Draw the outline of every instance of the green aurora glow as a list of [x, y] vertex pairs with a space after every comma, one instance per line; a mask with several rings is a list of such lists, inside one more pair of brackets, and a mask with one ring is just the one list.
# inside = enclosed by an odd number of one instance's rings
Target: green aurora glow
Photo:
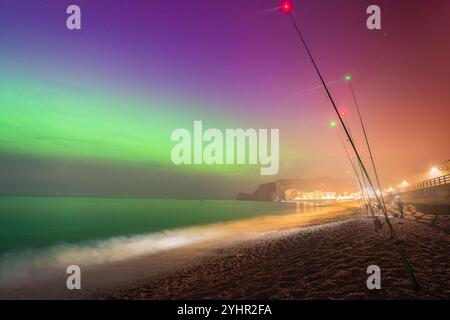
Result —
[[[80, 161], [106, 161], [122, 165], [157, 166], [180, 170], [217, 172], [241, 174], [246, 171], [259, 169], [259, 165], [201, 165], [177, 166], [173, 165], [170, 158], [171, 150], [175, 143], [170, 140], [171, 132], [177, 128], [191, 128], [194, 120], [201, 115], [201, 109], [186, 107], [186, 103], [169, 103], [160, 99], [150, 103], [148, 98], [126, 96], [120, 93], [106, 94], [104, 89], [83, 89], [77, 88], [71, 91], [46, 81], [15, 80], [11, 77], [8, 82], [0, 83], [0, 153], [39, 157], [50, 159], [68, 159]], [[203, 119], [208, 127], [215, 126], [225, 128], [229, 119], [221, 120], [221, 124], [209, 119]], [[234, 127], [236, 123], [233, 119]]]

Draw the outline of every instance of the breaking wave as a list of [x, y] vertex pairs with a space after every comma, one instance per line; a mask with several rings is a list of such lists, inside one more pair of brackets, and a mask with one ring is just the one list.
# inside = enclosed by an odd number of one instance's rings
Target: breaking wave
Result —
[[114, 237], [109, 239], [89, 241], [78, 244], [64, 244], [38, 249], [29, 249], [18, 251], [11, 251], [0, 255], [0, 287], [17, 284], [21, 280], [27, 281], [31, 278], [36, 277], [50, 276], [53, 270], [60, 270], [70, 265], [91, 266], [119, 262], [129, 259], [152, 254], [197, 243], [220, 236], [221, 231], [212, 229], [180, 229], [140, 235]]

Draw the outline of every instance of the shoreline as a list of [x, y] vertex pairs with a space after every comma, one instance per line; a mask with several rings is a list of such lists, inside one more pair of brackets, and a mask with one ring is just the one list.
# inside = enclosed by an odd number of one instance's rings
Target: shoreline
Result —
[[[167, 274], [179, 271], [186, 267], [198, 265], [210, 259], [223, 251], [236, 246], [244, 242], [251, 242], [260, 238], [267, 234], [275, 234], [281, 231], [289, 230], [314, 224], [321, 224], [344, 219], [360, 213], [351, 202], [328, 207], [311, 209], [310, 211], [280, 215], [270, 215], [203, 226], [172, 230], [175, 234], [196, 237], [204, 240], [154, 253], [132, 256], [128, 258], [115, 261], [108, 257], [108, 263], [95, 264], [82, 261], [83, 251], [74, 256], [79, 262], [75, 260], [75, 264], [79, 265], [82, 271], [82, 290], [69, 291], [66, 287], [67, 274], [61, 260], [57, 265], [48, 264], [49, 268], [40, 266], [36, 270], [32, 269], [25, 272], [23, 279], [13, 280], [13, 286], [3, 286], [0, 292], [0, 299], [11, 299], [15, 298], [28, 299], [89, 299], [93, 293], [102, 290], [115, 290], [132, 287], [145, 280], [161, 274]], [[144, 243], [138, 244], [140, 248], [144, 247], [153, 246], [153, 242], [144, 235]], [[128, 248], [124, 247], [115, 253], [121, 256], [129, 255]], [[45, 293], [40, 289], [46, 288]], [[176, 236], [173, 241], [178, 241]], [[70, 262], [74, 261], [71, 257]]]
[[[427, 223], [419, 223], [413, 214], [407, 214], [406, 219], [392, 218], [392, 223], [400, 238], [413, 267], [420, 287], [419, 291], [414, 289], [405, 266], [395, 246], [390, 239], [386, 225], [380, 232], [376, 233], [372, 219], [364, 217], [348, 217], [342, 221], [277, 231], [256, 241], [246, 241], [227, 249], [195, 266], [188, 266], [180, 270], [160, 275], [124, 289], [100, 292], [93, 296], [94, 299], [186, 299], [190, 300], [205, 299], [234, 299], [238, 300], [255, 299], [279, 299], [288, 300], [307, 299], [385, 299], [389, 300], [420, 299], [450, 299], [450, 293], [450, 234]], [[371, 265], [378, 265], [381, 269], [381, 290], [368, 290], [366, 284], [368, 276], [367, 267]], [[443, 220], [448, 222], [448, 216]]]
[[[201, 241], [155, 253], [97, 265], [82, 264], [82, 290], [69, 291], [65, 286], [67, 276], [64, 272], [51, 279], [39, 278], [39, 274], [34, 274], [36, 281], [0, 293], [0, 299], [190, 299], [264, 299], [450, 299], [450, 293], [450, 236], [450, 215], [430, 215], [408, 208], [404, 219], [392, 218], [393, 225], [407, 253], [421, 287], [421, 291], [415, 291], [411, 285], [406, 269], [396, 248], [389, 238], [386, 226], [379, 232], [375, 232], [373, 220], [354, 204], [345, 203], [301, 213], [259, 217], [187, 229], [183, 231], [200, 236], [208, 232], [214, 235]], [[379, 265], [382, 273], [382, 290], [368, 290], [366, 286], [367, 268], [371, 265]]]

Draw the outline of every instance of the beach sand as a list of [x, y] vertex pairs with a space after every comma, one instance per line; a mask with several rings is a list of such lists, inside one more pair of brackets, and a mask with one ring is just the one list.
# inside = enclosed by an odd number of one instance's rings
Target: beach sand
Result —
[[[407, 253], [420, 285], [420, 290], [414, 289], [397, 248], [390, 239], [386, 224], [380, 232], [376, 232], [372, 218], [368, 217], [355, 203], [340, 203], [326, 207], [295, 211], [291, 214], [266, 216], [206, 226], [183, 229], [180, 234], [194, 234], [205, 240], [177, 248], [97, 265], [91, 261], [79, 261], [82, 272], [82, 290], [67, 290], [65, 268], [41, 269], [28, 271], [23, 280], [18, 279], [9, 287], [0, 290], [0, 299], [413, 299], [450, 299], [450, 215], [429, 215], [408, 206], [405, 219], [391, 218], [393, 225]], [[381, 290], [367, 290], [367, 268], [370, 264], [381, 267]], [[113, 252], [117, 254], [128, 257], [128, 252]]]
[[[229, 247], [218, 249], [196, 264], [189, 264], [175, 271], [163, 272], [126, 288], [98, 291], [90, 298], [103, 299], [417, 299], [450, 299], [450, 216], [429, 215], [409, 208], [405, 219], [395, 218], [391, 220], [413, 267], [420, 286], [420, 290], [415, 290], [411, 283], [408, 273], [397, 248], [390, 239], [386, 224], [380, 232], [375, 231], [373, 220], [362, 214], [343, 215], [333, 222], [322, 220], [320, 225], [312, 223], [302, 227], [281, 228], [276, 231], [267, 232], [257, 238], [241, 242]], [[368, 290], [366, 284], [368, 276], [367, 267], [371, 265], [378, 265], [381, 269], [381, 290]]]

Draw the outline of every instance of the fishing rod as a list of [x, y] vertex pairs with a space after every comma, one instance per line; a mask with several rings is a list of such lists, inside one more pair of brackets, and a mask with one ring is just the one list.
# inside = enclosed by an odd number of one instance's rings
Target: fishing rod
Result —
[[306, 42], [302, 35], [298, 26], [291, 12], [292, 6], [290, 3], [286, 2], [281, 7], [282, 11], [288, 14], [297, 33], [311, 61], [320, 80], [326, 91], [328, 98], [329, 98], [343, 128], [355, 154], [361, 166], [369, 184], [379, 205], [382, 207], [386, 222], [390, 231], [391, 237], [399, 250], [410, 276], [412, 282], [415, 288], [418, 288], [418, 283], [414, 271], [402, 246], [389, 219], [386, 208], [382, 204], [381, 200], [376, 192], [375, 188], [368, 174], [367, 170], [351, 137], [339, 112], [335, 102], [318, 67]]
[[[368, 199], [364, 189], [354, 163], [349, 153], [341, 136], [336, 128], [336, 131], [338, 137], [351, 165], [355, 174], [360, 190], [361, 196], [363, 200], [367, 216], [369, 214], [366, 199]], [[337, 127], [336, 126], [335, 122], [332, 122], [332, 126]], [[372, 216], [374, 216], [373, 210], [372, 212], [371, 210]]]
[[[361, 162], [357, 161], [355, 158], [355, 162], [358, 162], [358, 168], [359, 166], [361, 176], [363, 181], [364, 189], [366, 193], [368, 205], [373, 218], [374, 218], [375, 228], [377, 232], [382, 226], [381, 222], [379, 221], [377, 216], [375, 216], [371, 202], [371, 200], [368, 192], [367, 191], [367, 186], [365, 177], [362, 169]], [[346, 113], [343, 109], [340, 113], [342, 117], [342, 120], [348, 131], [349, 137], [353, 142], [354, 143], [353, 137], [348, 120], [348, 118], [345, 122]], [[356, 159], [356, 154], [355, 157]]]
[[[341, 114], [343, 118], [343, 120], [348, 130], [349, 135], [352, 140], [354, 141], [350, 126], [348, 120], [348, 118], [346, 118], [346, 112], [341, 110]], [[373, 215], [374, 219], [375, 227], [376, 231], [381, 230], [381, 229], [383, 225], [379, 219], [378, 216]], [[365, 187], [367, 188], [365, 179], [361, 165], [361, 163], [359, 163], [359, 167], [364, 183]], [[381, 198], [382, 201], [382, 205], [379, 205], [379, 209], [382, 209], [387, 211], [386, 207], [384, 205], [384, 200], [385, 199]], [[373, 209], [372, 205], [370, 201], [370, 196], [369, 198], [369, 204], [371, 212], [373, 213]], [[345, 79], [348, 81], [349, 75], [347, 75]], [[378, 185], [381, 195], [381, 190], [378, 183]]]
[[358, 161], [361, 165], [369, 183], [377, 200], [377, 201], [381, 206], [381, 201], [378, 196], [373, 185], [366, 169], [359, 154], [346, 126], [339, 111], [335, 102], [327, 86], [319, 69], [300, 31], [291, 13], [288, 13], [295, 28], [303, 44], [320, 79], [326, 91], [328, 98], [329, 98], [342, 126], [351, 145], [353, 150], [357, 157]]
[[366, 199], [363, 192], [364, 192], [361, 182], [353, 162], [348, 152], [342, 139], [337, 131], [336, 131], [342, 146], [343, 146], [345, 152], [352, 168], [354, 173], [354, 178], [356, 178], [356, 182], [361, 196], [358, 200], [359, 203], [361, 207], [361, 209], [364, 209], [368, 217], [369, 214], [366, 200]]
[[[362, 180], [365, 190], [367, 190], [367, 186], [366, 179], [365, 179], [361, 165], [358, 162], [358, 165], [360, 172]], [[372, 212], [373, 209], [371, 205], [370, 197], [367, 192], [368, 203]]]
[[380, 181], [377, 168], [376, 167], [372, 151], [372, 149], [369, 142], [364, 122], [362, 118], [359, 106], [352, 84], [352, 79], [351, 75], [347, 74], [345, 78], [351, 91], [352, 95], [357, 111], [358, 116], [360, 123], [364, 136], [366, 144], [369, 154], [374, 172], [378, 188], [380, 191], [380, 197], [385, 210], [387, 211], [383, 195]]

